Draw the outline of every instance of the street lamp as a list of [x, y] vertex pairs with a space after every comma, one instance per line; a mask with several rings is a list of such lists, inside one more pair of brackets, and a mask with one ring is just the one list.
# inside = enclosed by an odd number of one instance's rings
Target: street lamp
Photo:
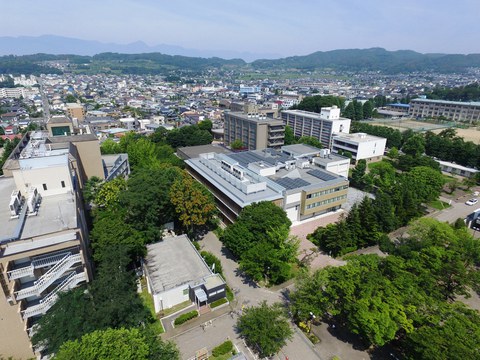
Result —
[[311, 312], [309, 312], [310, 316], [309, 327], [309, 333], [311, 332], [312, 322], [315, 320], [316, 316]]

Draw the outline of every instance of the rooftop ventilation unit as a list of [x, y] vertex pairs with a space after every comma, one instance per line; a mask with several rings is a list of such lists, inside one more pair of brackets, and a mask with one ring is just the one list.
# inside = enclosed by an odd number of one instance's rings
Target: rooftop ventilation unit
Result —
[[11, 195], [11, 197], [9, 205], [10, 210], [11, 218], [17, 218], [19, 214], [21, 206], [21, 192], [18, 190], [14, 190]]
[[28, 210], [28, 216], [33, 216], [37, 215], [37, 211], [41, 198], [41, 196], [38, 191], [36, 187], [30, 187], [28, 194], [27, 204]]

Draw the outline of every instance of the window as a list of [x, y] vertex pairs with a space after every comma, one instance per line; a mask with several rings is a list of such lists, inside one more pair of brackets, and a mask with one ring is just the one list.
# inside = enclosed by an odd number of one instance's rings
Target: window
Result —
[[43, 189], [45, 192], [47, 189], [47, 185], [45, 183], [41, 185], [43, 186]]
[[184, 289], [183, 291], [183, 295], [188, 295], [189, 291], [188, 287], [187, 289]]
[[65, 188], [65, 182], [63, 181], [61, 181], [61, 184], [62, 188]]

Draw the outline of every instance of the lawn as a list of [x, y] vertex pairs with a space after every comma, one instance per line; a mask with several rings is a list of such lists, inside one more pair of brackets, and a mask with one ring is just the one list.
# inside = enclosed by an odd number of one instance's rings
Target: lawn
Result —
[[429, 206], [438, 210], [442, 210], [451, 207], [449, 204], [440, 200], [435, 200], [427, 204], [429, 205]]
[[164, 332], [164, 329], [160, 321], [155, 312], [155, 310], [152, 296], [149, 294], [147, 288], [142, 286], [142, 292], [139, 294], [144, 304], [150, 311], [155, 320], [152, 324], [149, 324], [150, 328], [158, 335]]

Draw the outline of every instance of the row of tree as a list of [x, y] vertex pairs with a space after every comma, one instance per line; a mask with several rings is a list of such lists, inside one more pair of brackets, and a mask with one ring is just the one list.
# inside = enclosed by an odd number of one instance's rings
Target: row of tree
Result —
[[93, 282], [86, 287], [78, 288], [61, 295], [59, 300], [40, 321], [33, 339], [33, 344], [45, 346], [49, 352], [58, 353], [59, 358], [96, 358], [89, 355], [109, 354], [106, 358], [113, 359], [120, 349], [132, 346], [121, 358], [144, 359], [179, 359], [178, 351], [173, 344], [162, 342], [154, 330], [156, 321], [138, 296], [135, 278], [132, 270], [146, 251], [146, 244], [161, 240], [165, 223], [173, 221], [181, 228], [193, 235], [214, 220], [215, 210], [213, 197], [204, 186], [193, 180], [180, 166], [182, 162], [173, 158], [173, 150], [170, 146], [156, 140], [154, 136], [144, 137], [128, 134], [117, 144], [130, 155], [132, 162], [132, 172], [128, 180], [121, 178], [106, 182], [93, 178], [88, 181], [83, 190], [84, 198], [92, 207], [93, 227], [90, 236], [97, 272]]
[[430, 92], [425, 93], [429, 99], [435, 99], [457, 101], [466, 101], [464, 102], [473, 101], [480, 101], [480, 84], [477, 82], [462, 86], [450, 88], [445, 87], [437, 86], [430, 91]]
[[311, 313], [327, 321], [332, 321], [362, 338], [367, 346], [380, 346], [395, 341], [402, 356], [408, 359], [476, 359], [480, 350], [480, 317], [477, 311], [472, 310], [459, 303], [454, 302], [458, 296], [468, 294], [470, 288], [478, 289], [479, 279], [478, 266], [480, 262], [480, 243], [473, 238], [464, 227], [457, 229], [447, 224], [428, 218], [423, 218], [412, 225], [408, 231], [409, 237], [397, 239], [397, 244], [386, 242], [390, 255], [383, 258], [373, 254], [349, 257], [345, 266], [325, 268], [312, 274], [305, 274], [298, 279], [295, 292], [291, 296], [293, 313], [296, 318], [303, 321], [310, 319]]
[[408, 153], [408, 147], [404, 149], [405, 142], [415, 135], [415, 139], [417, 148], [422, 150], [426, 155], [437, 158], [441, 160], [455, 162], [461, 165], [471, 167], [480, 167], [480, 146], [471, 141], [465, 141], [463, 138], [456, 135], [456, 130], [452, 128], [446, 129], [437, 134], [429, 131], [424, 134], [414, 132], [410, 129], [400, 132], [399, 130], [387, 127], [371, 125], [366, 123], [356, 122], [352, 122], [351, 129], [352, 132], [364, 132], [373, 135], [383, 137], [387, 139], [387, 148], [393, 148], [402, 149], [403, 152]]

